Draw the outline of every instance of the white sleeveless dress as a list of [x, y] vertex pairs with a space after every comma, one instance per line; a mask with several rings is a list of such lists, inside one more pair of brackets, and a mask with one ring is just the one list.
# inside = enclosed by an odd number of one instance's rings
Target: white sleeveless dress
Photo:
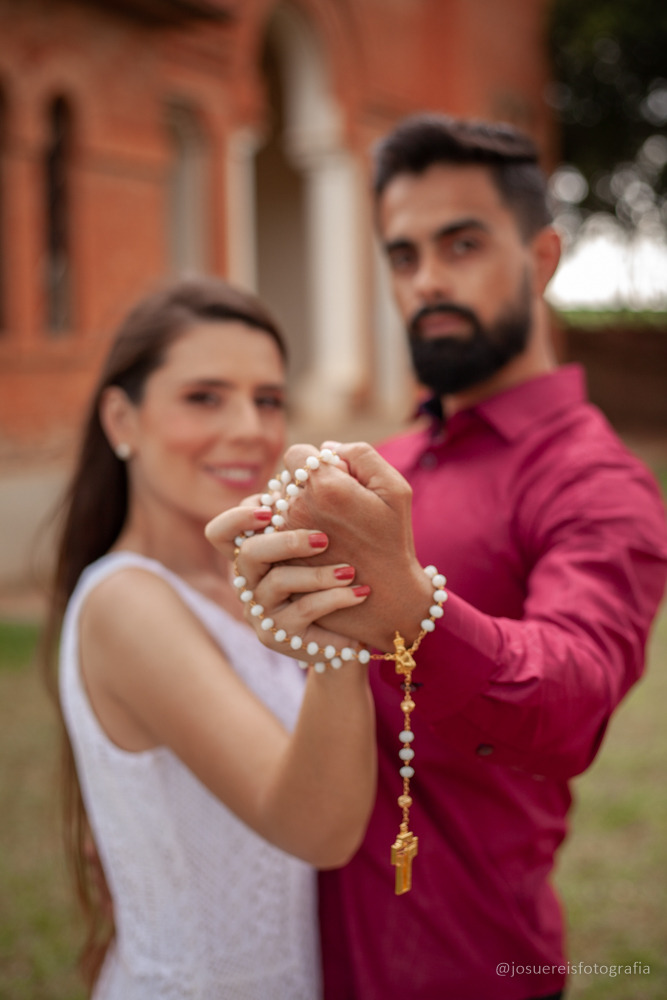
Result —
[[123, 751], [106, 736], [94, 714], [82, 682], [78, 653], [79, 614], [84, 599], [100, 581], [125, 566], [139, 566], [167, 580], [220, 646], [239, 677], [292, 730], [303, 695], [303, 675], [294, 661], [262, 647], [248, 626], [236, 620], [159, 563], [136, 554], [120, 552], [103, 557], [85, 570], [69, 603], [61, 637], [60, 697], [75, 756], [84, 801], [112, 894], [117, 933], [96, 986], [93, 1000], [316, 1000], [321, 995], [317, 925], [316, 880], [314, 869], [264, 841], [221, 804], [169, 749], [161, 747], [142, 752]]

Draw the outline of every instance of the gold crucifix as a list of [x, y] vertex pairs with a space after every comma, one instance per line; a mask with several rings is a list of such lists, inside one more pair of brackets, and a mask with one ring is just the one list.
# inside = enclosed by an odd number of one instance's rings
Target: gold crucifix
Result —
[[396, 840], [391, 849], [391, 864], [396, 866], [395, 887], [395, 893], [399, 895], [408, 892], [412, 885], [412, 861], [418, 852], [418, 837], [407, 829], [407, 825], [403, 822]]

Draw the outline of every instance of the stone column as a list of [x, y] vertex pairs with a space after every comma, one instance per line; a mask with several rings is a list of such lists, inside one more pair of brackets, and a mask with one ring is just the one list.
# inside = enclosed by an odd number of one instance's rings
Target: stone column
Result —
[[296, 388], [297, 406], [317, 419], [343, 416], [364, 382], [364, 290], [362, 286], [364, 272], [363, 217], [359, 199], [363, 196], [359, 166], [354, 157], [341, 146], [306, 150], [303, 145], [296, 159], [304, 174], [307, 226], [308, 272], [304, 277], [309, 285], [311, 308], [311, 366]]
[[226, 173], [227, 177], [227, 276], [230, 281], [256, 293], [258, 284], [256, 234], [255, 157], [260, 141], [257, 133], [252, 128], [242, 128], [231, 134], [228, 141]]

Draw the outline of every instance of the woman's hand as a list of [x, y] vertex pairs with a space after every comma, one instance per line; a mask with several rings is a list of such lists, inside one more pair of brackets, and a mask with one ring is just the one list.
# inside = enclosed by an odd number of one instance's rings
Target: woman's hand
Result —
[[[352, 563], [356, 570], [356, 583], [371, 586], [370, 597], [357, 605], [350, 604], [320, 618], [318, 624], [385, 651], [392, 651], [394, 634], [398, 630], [409, 645], [416, 637], [426, 610], [432, 602], [432, 587], [416, 557], [412, 529], [412, 490], [407, 481], [367, 443], [342, 444], [327, 442], [324, 446], [336, 451], [340, 466], [323, 463], [310, 475], [306, 486], [290, 504], [286, 517], [289, 528], [306, 528], [315, 524], [330, 539], [325, 556], [328, 563]], [[285, 465], [292, 474], [317, 450], [307, 445], [295, 445], [285, 454]], [[310, 552], [310, 562], [322, 562], [322, 557]]]
[[[261, 617], [246, 603], [245, 617], [264, 645], [301, 660], [314, 660], [304, 652], [308, 643], [315, 642], [321, 650], [329, 644], [340, 650], [344, 646], [359, 647], [357, 643], [343, 635], [316, 624], [317, 620], [335, 612], [358, 606], [365, 601], [371, 589], [367, 586], [354, 586], [355, 568], [348, 563], [322, 564], [329, 543], [326, 534], [315, 529], [300, 528], [246, 537], [236, 560], [236, 570], [245, 580], [244, 589], [253, 592], [253, 603], [262, 607]], [[245, 505], [223, 512], [206, 526], [206, 537], [218, 549], [232, 561], [236, 547], [235, 539], [248, 531], [261, 532], [268, 520], [266, 508]], [[299, 636], [303, 645], [297, 650], [292, 649], [287, 641], [277, 642], [274, 633], [283, 628], [288, 637]], [[310, 559], [318, 554], [320, 565], [312, 565]], [[272, 627], [265, 627], [268, 619], [272, 621]]]

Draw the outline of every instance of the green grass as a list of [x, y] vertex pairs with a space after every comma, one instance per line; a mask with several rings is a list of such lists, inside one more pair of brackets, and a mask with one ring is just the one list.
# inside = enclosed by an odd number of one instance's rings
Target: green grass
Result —
[[79, 916], [71, 897], [64, 866], [58, 823], [57, 729], [53, 709], [45, 694], [33, 656], [38, 634], [34, 626], [0, 623], [0, 833], [0, 1000], [80, 1000], [83, 996], [74, 964], [81, 933]]
[[568, 325], [593, 329], [598, 328], [606, 330], [616, 326], [627, 328], [647, 326], [667, 329], [667, 311], [661, 310], [632, 310], [628, 309], [610, 310], [557, 310], [557, 316]]
[[26, 667], [33, 661], [38, 639], [38, 631], [35, 625], [26, 623], [5, 623], [0, 625], [0, 671], [15, 671]]
[[667, 767], [667, 731], [664, 724], [664, 706], [667, 702], [667, 606], [664, 606], [651, 642], [649, 668], [643, 681], [635, 687], [614, 717], [601, 752], [592, 767], [574, 783], [577, 802], [571, 821], [571, 836], [562, 853], [556, 879], [569, 917], [569, 963], [601, 966], [641, 964], [650, 967], [650, 973], [617, 975], [573, 975], [567, 1000], [664, 1000], [667, 993], [667, 798], [665, 794]]

